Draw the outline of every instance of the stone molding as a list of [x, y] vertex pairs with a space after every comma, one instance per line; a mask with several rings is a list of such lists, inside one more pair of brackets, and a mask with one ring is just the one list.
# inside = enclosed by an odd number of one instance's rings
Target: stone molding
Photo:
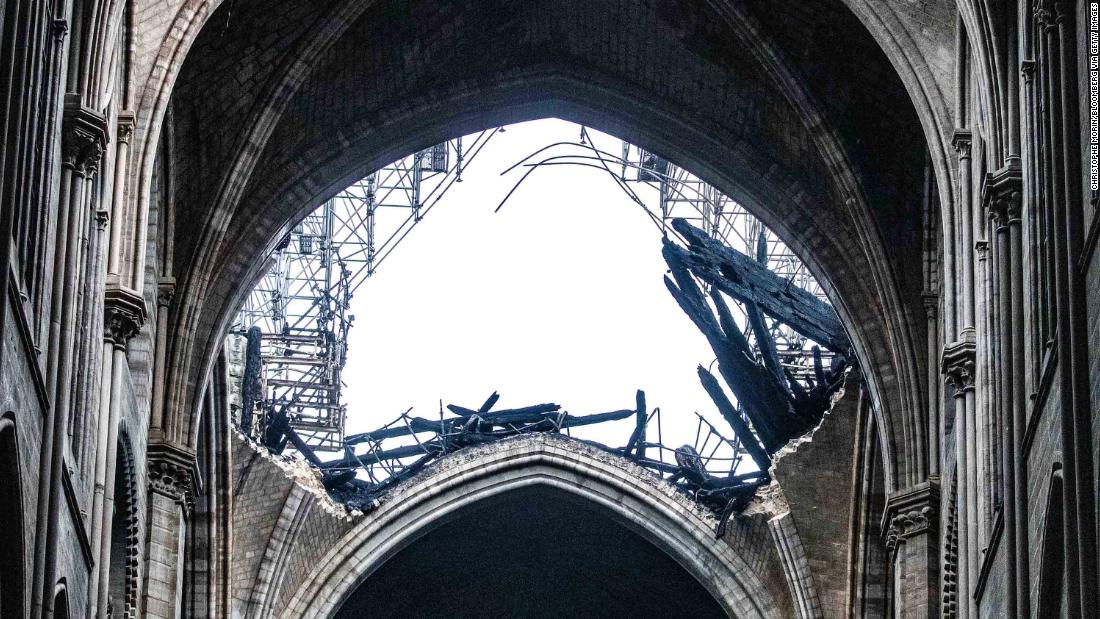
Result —
[[63, 117], [62, 148], [62, 163], [80, 175], [93, 176], [98, 171], [103, 153], [109, 140], [108, 135], [108, 122], [106, 117], [91, 109], [84, 106], [79, 96], [71, 93], [65, 96]]
[[942, 353], [941, 362], [942, 371], [946, 378], [946, 381], [960, 391], [965, 391], [974, 389], [976, 352], [976, 345], [972, 336], [968, 332], [964, 338], [945, 346]]
[[935, 532], [938, 527], [938, 512], [940, 501], [938, 485], [932, 481], [926, 481], [909, 489], [889, 496], [884, 514], [883, 527], [887, 548], [893, 552], [899, 543], [913, 536]]
[[130, 339], [137, 334], [144, 323], [145, 317], [145, 310], [144, 299], [136, 292], [120, 286], [109, 286], [104, 293], [104, 330], [105, 338], [121, 348], [126, 348]]
[[169, 497], [181, 505], [186, 516], [192, 512], [197, 491], [198, 469], [196, 456], [193, 452], [169, 443], [151, 443], [148, 448], [147, 468], [150, 491]]

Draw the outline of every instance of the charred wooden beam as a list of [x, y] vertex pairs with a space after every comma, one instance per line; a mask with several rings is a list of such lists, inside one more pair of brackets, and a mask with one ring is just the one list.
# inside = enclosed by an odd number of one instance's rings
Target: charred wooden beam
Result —
[[480, 413], [478, 411], [452, 404], [447, 405], [448, 409], [460, 417], [468, 418], [474, 415], [479, 415], [482, 420], [493, 423], [509, 423], [505, 419], [514, 418], [519, 418], [527, 415], [548, 413], [560, 410], [560, 405], [552, 403], [546, 403], [521, 408], [501, 410], [491, 413]]
[[719, 294], [711, 294], [718, 314], [715, 318], [701, 291], [679, 255], [670, 249], [675, 247], [666, 241], [664, 255], [673, 277], [665, 277], [666, 286], [682, 309], [703, 333], [717, 359], [719, 373], [734, 392], [745, 413], [751, 419], [762, 442], [771, 453], [785, 443], [785, 423], [794, 419], [794, 412], [790, 411], [788, 398], [772, 384], [765, 371], [757, 365], [751, 347], [735, 324], [727, 306]]
[[764, 471], [768, 470], [771, 464], [770, 458], [733, 405], [726, 396], [718, 382], [712, 374], [700, 365], [697, 370], [701, 383], [714, 402], [720, 413], [732, 427], [738, 439], [760, 469]]
[[420, 444], [409, 445], [357, 455], [353, 454], [337, 460], [321, 463], [318, 467], [324, 470], [347, 468], [355, 468], [388, 460], [397, 460], [427, 453], [438, 453], [442, 451], [442, 447], [439, 441], [434, 440]]
[[[774, 453], [791, 439], [804, 433], [816, 424], [830, 405], [829, 399], [842, 380], [844, 364], [843, 353], [834, 356], [834, 366], [827, 371], [821, 367], [820, 350], [815, 348], [815, 380], [807, 389], [781, 366], [772, 333], [763, 316], [768, 307], [791, 303], [793, 309], [776, 319], [801, 321], [804, 329], [809, 317], [816, 318], [817, 326], [803, 334], [816, 340], [820, 337], [844, 340], [843, 351], [848, 349], [842, 332], [830, 334], [835, 317], [830, 308], [807, 292], [792, 287], [752, 259], [724, 246], [680, 219], [673, 223], [691, 245], [690, 250], [678, 246], [665, 238], [663, 253], [672, 276], [664, 278], [666, 285], [676, 301], [707, 339], [717, 359], [718, 371], [735, 396], [751, 427], [744, 423], [712, 375], [700, 367], [700, 379], [716, 405], [749, 450], [755, 433], [764, 454], [749, 452], [760, 466], [766, 468], [769, 454]], [[729, 294], [743, 303], [760, 352], [760, 359], [736, 324], [722, 293]], [[709, 305], [693, 276], [711, 284]], [[766, 245], [758, 243], [758, 257], [766, 257]], [[731, 275], [731, 264], [741, 270]]]
[[439, 420], [433, 420], [417, 417], [411, 417], [407, 419], [408, 425], [395, 425], [368, 432], [347, 436], [344, 444], [353, 445], [371, 441], [378, 441], [390, 438], [409, 435], [411, 428], [414, 433], [425, 432], [441, 432], [441, 424]]
[[500, 397], [498, 392], [494, 391], [487, 399], [477, 411], [477, 413], [482, 414], [487, 413], [496, 403]]
[[[454, 432], [456, 436], [448, 438], [455, 447], [490, 441], [522, 433], [579, 427], [627, 418], [635, 414], [634, 410], [628, 409], [585, 415], [557, 414], [558, 405], [540, 405], [479, 416], [455, 417], [444, 421], [445, 428], [440, 429], [440, 423], [413, 417], [408, 426], [396, 426], [348, 438], [349, 447], [352, 439], [364, 441], [408, 435], [422, 428], [426, 432]], [[387, 450], [370, 452], [359, 456], [349, 455], [341, 459], [324, 463], [315, 463], [322, 468], [342, 468], [373, 464], [386, 460], [398, 459], [426, 452], [433, 453], [444, 451], [441, 439], [437, 437], [420, 445], [410, 445]], [[475, 419], [494, 425], [519, 426], [494, 430], [484, 430], [480, 429], [462, 430], [470, 420]], [[545, 424], [537, 428], [531, 426], [537, 424]]]
[[849, 353], [850, 343], [834, 310], [812, 294], [796, 286], [750, 258], [712, 238], [683, 219], [673, 219], [672, 226], [690, 245], [685, 249], [670, 243], [668, 245], [693, 272], [703, 280], [739, 301], [756, 303], [763, 312], [834, 352], [844, 355]]
[[648, 417], [645, 395], [644, 391], [638, 390], [636, 393], [636, 406], [635, 415], [636, 419], [635, 428], [624, 450], [624, 454], [628, 456], [632, 454], [637, 458], [644, 459], [646, 456], [646, 428]]
[[244, 434], [249, 435], [251, 431], [253, 413], [257, 402], [263, 399], [263, 393], [260, 387], [261, 357], [261, 342], [262, 334], [260, 328], [253, 325], [247, 332], [247, 339], [245, 359], [245, 366], [242, 378], [242, 407], [240, 424]]
[[294, 447], [300, 453], [313, 465], [319, 467], [322, 463], [314, 451], [298, 434], [289, 424], [285, 428], [285, 435]]

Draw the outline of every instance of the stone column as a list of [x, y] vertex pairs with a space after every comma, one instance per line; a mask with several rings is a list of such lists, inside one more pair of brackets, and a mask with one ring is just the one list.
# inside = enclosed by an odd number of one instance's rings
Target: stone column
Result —
[[998, 249], [997, 284], [999, 291], [998, 332], [1000, 341], [999, 388], [1003, 430], [1002, 453], [1004, 474], [1003, 483], [1003, 515], [1006, 562], [1006, 609], [1013, 609], [1017, 616], [1026, 616], [1030, 609], [1027, 528], [1027, 479], [1022, 441], [1026, 428], [1026, 403], [1024, 379], [1023, 252], [1020, 216], [1022, 196], [1022, 173], [1018, 165], [1014, 164], [987, 175], [983, 189], [983, 201], [996, 231]]
[[167, 340], [169, 311], [175, 288], [174, 278], [162, 278], [157, 287], [157, 302], [154, 353], [154, 368], [150, 428], [150, 439], [155, 440], [162, 440], [164, 436], [164, 410], [167, 353]]
[[125, 216], [125, 206], [127, 190], [127, 180], [129, 172], [129, 150], [135, 122], [133, 114], [129, 112], [120, 112], [117, 117], [117, 139], [114, 188], [111, 219], [110, 246], [107, 263], [108, 276], [114, 280], [118, 280], [122, 253]]
[[969, 526], [969, 520], [976, 520], [974, 505], [969, 499], [971, 492], [970, 486], [973, 482], [972, 470], [975, 465], [970, 456], [973, 447], [967, 445], [967, 437], [972, 434], [967, 426], [969, 422], [967, 401], [973, 397], [976, 348], [974, 340], [971, 336], [948, 345], [943, 350], [941, 366], [948, 384], [954, 387], [956, 451], [956, 479], [958, 514], [958, 603], [959, 617], [975, 616], [972, 596], [975, 580], [971, 558], [977, 541], [973, 532], [974, 527]]
[[158, 443], [149, 445], [148, 468], [149, 481], [147, 551], [146, 558], [145, 616], [150, 618], [175, 619], [182, 616], [185, 545], [187, 523], [193, 509], [198, 473], [195, 454], [183, 448], [166, 443]]
[[54, 283], [51, 301], [50, 337], [47, 359], [48, 391], [52, 397], [50, 414], [43, 436], [35, 553], [36, 563], [33, 585], [32, 612], [48, 618], [52, 616], [53, 590], [57, 575], [57, 540], [62, 510], [62, 482], [65, 450], [72, 399], [71, 395], [77, 343], [76, 332], [80, 321], [87, 318], [77, 311], [79, 293], [77, 282], [85, 266], [83, 253], [77, 241], [85, 227], [91, 224], [92, 212], [85, 210], [84, 187], [96, 170], [107, 142], [107, 121], [101, 114], [84, 106], [80, 99], [68, 95], [65, 102], [62, 138], [63, 157], [54, 266]]
[[895, 609], [894, 616], [900, 618], [923, 618], [939, 616], [939, 551], [938, 526], [939, 488], [934, 482], [928, 481], [892, 495], [888, 498], [883, 523], [887, 547], [890, 553], [894, 573]]
[[104, 294], [104, 316], [105, 344], [111, 348], [105, 357], [102, 391], [105, 395], [101, 403], [101, 417], [95, 474], [95, 491], [91, 517], [93, 554], [97, 562], [89, 581], [89, 609], [95, 609], [95, 617], [107, 617], [107, 610], [112, 530], [111, 524], [114, 505], [114, 481], [117, 464], [119, 423], [122, 394], [122, 370], [125, 365], [128, 342], [140, 329], [145, 317], [143, 298], [135, 292], [112, 286]]

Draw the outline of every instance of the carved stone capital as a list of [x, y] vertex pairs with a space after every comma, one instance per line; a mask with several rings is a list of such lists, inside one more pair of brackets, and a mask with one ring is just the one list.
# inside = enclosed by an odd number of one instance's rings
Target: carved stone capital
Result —
[[963, 339], [945, 346], [941, 358], [941, 367], [948, 383], [954, 386], [956, 390], [962, 392], [974, 389], [976, 347], [973, 337], [968, 333]]
[[983, 205], [990, 217], [999, 225], [1018, 224], [1022, 207], [1023, 182], [1022, 171], [1018, 163], [1014, 163], [994, 172], [988, 173], [984, 179], [981, 196]]
[[1042, 27], [1051, 28], [1055, 26], [1052, 2], [1049, 0], [1039, 0], [1035, 5], [1033, 16], [1037, 24]]
[[64, 19], [54, 19], [51, 23], [51, 30], [57, 44], [63, 42], [68, 32], [68, 22]]
[[1026, 83], [1030, 83], [1033, 81], [1036, 70], [1036, 61], [1029, 59], [1021, 61], [1020, 67], [1021, 75]]
[[988, 258], [989, 248], [989, 242], [985, 240], [979, 240], [975, 242], [974, 247], [977, 257], [980, 262], [984, 262]]
[[938, 313], [940, 298], [938, 293], [927, 291], [921, 294], [922, 303], [927, 317], [934, 318]]
[[939, 494], [938, 485], [932, 481], [927, 481], [906, 490], [893, 494], [888, 498], [882, 524], [887, 546], [892, 551], [905, 540], [915, 536], [935, 532], [938, 526]]
[[125, 348], [132, 337], [138, 333], [145, 320], [145, 308], [143, 299], [137, 292], [118, 286], [109, 286], [104, 293], [104, 320], [105, 338], [114, 343], [118, 348]]
[[952, 139], [952, 144], [959, 156], [960, 160], [971, 158], [972, 138], [972, 134], [970, 130], [962, 129], [955, 129]]
[[91, 109], [84, 106], [78, 95], [68, 94], [65, 99], [62, 143], [63, 165], [72, 168], [77, 174], [92, 176], [98, 171], [101, 159], [108, 140], [108, 123], [104, 116]]
[[132, 137], [135, 125], [135, 118], [133, 112], [128, 111], [118, 112], [116, 120], [117, 127], [116, 131], [119, 144], [129, 144]]
[[197, 491], [198, 470], [196, 455], [190, 451], [169, 443], [151, 443], [148, 448], [148, 478], [150, 491], [168, 497], [181, 505], [188, 516], [192, 511]]
[[169, 307], [174, 296], [176, 284], [175, 278], [166, 277], [159, 280], [157, 286], [157, 304], [158, 308], [165, 308]]

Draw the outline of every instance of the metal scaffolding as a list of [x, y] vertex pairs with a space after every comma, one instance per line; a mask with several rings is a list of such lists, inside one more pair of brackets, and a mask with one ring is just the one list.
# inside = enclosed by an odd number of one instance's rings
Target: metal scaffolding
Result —
[[[632, 201], [642, 209], [665, 236], [679, 237], [670, 225], [673, 219], [683, 219], [700, 228], [712, 238], [743, 254], [761, 259], [767, 268], [787, 281], [789, 285], [804, 289], [823, 301], [828, 302], [823, 289], [800, 259], [770, 230], [742, 206], [713, 186], [656, 154], [622, 141], [619, 154], [598, 147], [588, 129], [582, 127], [578, 141], [562, 141], [543, 146], [517, 162], [505, 172], [523, 171], [514, 186], [497, 208], [499, 210], [529, 175], [539, 169], [557, 166], [575, 166], [592, 168], [606, 172]], [[813, 347], [817, 344], [782, 323], [770, 321], [768, 326], [776, 343], [777, 351], [784, 367], [800, 380], [808, 381], [813, 379]], [[738, 321], [750, 342], [756, 343], [740, 303], [735, 303]], [[823, 350], [822, 355], [827, 364], [834, 355]]]
[[[656, 198], [633, 190], [652, 217], [658, 217], [663, 234], [677, 236], [670, 226], [672, 219], [685, 219], [700, 228], [712, 238], [745, 255], [758, 257], [769, 270], [787, 280], [789, 284], [804, 289], [826, 302], [824, 291], [805, 265], [776, 235], [743, 207], [713, 186], [657, 155], [623, 142], [619, 165], [621, 183], [629, 189], [629, 184], [643, 184], [654, 190]], [[798, 378], [807, 379], [813, 375], [811, 348], [816, 344], [784, 324], [772, 321], [769, 326], [783, 365]], [[753, 341], [753, 334], [742, 312], [741, 324], [747, 338]], [[826, 352], [824, 357], [831, 361], [831, 355]]]
[[497, 131], [493, 129], [439, 144], [396, 161], [356, 182], [309, 214], [286, 236], [271, 255], [267, 272], [245, 300], [231, 329], [231, 335], [248, 339], [260, 362], [245, 363], [241, 400], [240, 428], [255, 438], [261, 437], [273, 415], [285, 413], [292, 428], [314, 449], [322, 451], [343, 450], [346, 407], [341, 400], [341, 373], [346, 361], [347, 335], [356, 317], [349, 312], [351, 300], [363, 282], [373, 274], [405, 237], [442, 199]]
[[[239, 427], [261, 443], [277, 419], [314, 451], [340, 451], [353, 458], [356, 450], [344, 438], [346, 406], [341, 399], [341, 375], [346, 359], [347, 334], [356, 317], [349, 312], [352, 297], [418, 223], [443, 199], [451, 185], [461, 181], [462, 172], [500, 129], [492, 129], [434, 146], [401, 159], [359, 180], [312, 212], [284, 238], [271, 256], [269, 269], [245, 301], [230, 332], [248, 343], [241, 348], [244, 365], [240, 394]], [[504, 172], [523, 171], [515, 187], [537, 169], [560, 165], [593, 167], [606, 172], [667, 236], [678, 236], [669, 223], [676, 218], [686, 219], [736, 251], [763, 259], [767, 267], [790, 283], [823, 298], [823, 291], [799, 259], [752, 215], [720, 191], [659, 156], [623, 142], [619, 154], [598, 148], [584, 127], [578, 140], [545, 145]], [[782, 365], [796, 378], [813, 380], [813, 343], [783, 324], [774, 321], [769, 324]], [[399, 458], [369, 476], [377, 482], [403, 467]], [[755, 338], [742, 310], [738, 320], [750, 342]], [[737, 458], [740, 450], [736, 437], [730, 443], [731, 458]]]

